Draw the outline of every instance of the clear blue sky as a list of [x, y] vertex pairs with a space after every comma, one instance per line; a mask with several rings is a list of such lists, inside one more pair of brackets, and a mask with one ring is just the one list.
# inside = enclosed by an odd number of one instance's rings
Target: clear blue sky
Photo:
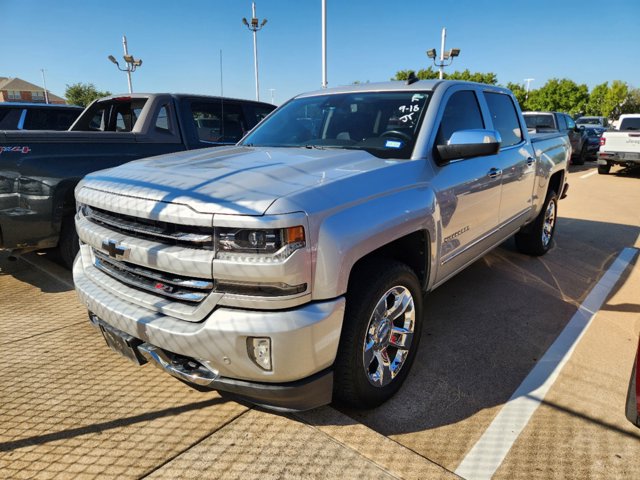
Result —
[[[640, 88], [640, 0], [554, 0], [474, 0], [328, 0], [328, 81], [330, 87], [361, 81], [386, 81], [401, 69], [420, 69], [431, 65], [424, 52], [430, 48], [440, 49], [440, 28], [447, 26], [447, 48], [456, 47], [462, 51], [449, 70], [493, 71], [501, 83], [522, 82], [525, 77], [536, 78], [530, 87], [539, 88], [551, 77], [568, 77], [591, 88], [601, 82], [620, 79]], [[243, 98], [255, 98], [252, 35], [240, 21], [251, 16], [251, 0], [56, 0], [0, 0], [3, 45], [0, 76], [18, 77], [42, 85], [40, 68], [46, 69], [48, 90], [63, 96], [66, 84], [89, 81], [102, 91], [127, 92], [126, 76], [105, 58], [110, 54], [122, 59], [121, 34], [127, 34], [130, 53], [145, 62], [133, 75], [134, 92], [186, 92], [218, 95], [220, 91], [219, 50], [223, 51], [224, 95]], [[268, 23], [258, 35], [261, 99], [269, 101], [274, 88], [276, 105], [298, 93], [321, 87], [321, 0], [256, 0], [258, 18], [268, 18]]]

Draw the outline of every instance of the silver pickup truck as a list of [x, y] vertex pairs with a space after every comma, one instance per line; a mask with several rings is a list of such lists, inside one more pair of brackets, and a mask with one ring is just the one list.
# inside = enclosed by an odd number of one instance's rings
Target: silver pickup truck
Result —
[[551, 248], [556, 223], [558, 199], [565, 195], [569, 143], [566, 135], [548, 134], [530, 138], [518, 105], [510, 91], [499, 87], [456, 81], [411, 81], [334, 88], [297, 96], [276, 110], [234, 146], [165, 155], [90, 174], [75, 189], [78, 208], [75, 220], [82, 247], [72, 270], [79, 297], [110, 347], [137, 363], [151, 362], [193, 387], [235, 393], [255, 403], [281, 409], [307, 410], [336, 400], [363, 408], [378, 405], [392, 396], [406, 378], [420, 342], [424, 296], [515, 233], [517, 247], [524, 253], [541, 256]]

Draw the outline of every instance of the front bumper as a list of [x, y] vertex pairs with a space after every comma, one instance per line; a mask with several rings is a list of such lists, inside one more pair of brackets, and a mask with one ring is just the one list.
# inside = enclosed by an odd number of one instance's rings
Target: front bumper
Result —
[[[331, 402], [332, 374], [330, 370], [334, 362], [341, 332], [345, 301], [342, 297], [334, 300], [312, 303], [293, 309], [281, 311], [255, 311], [218, 307], [201, 322], [189, 322], [158, 313], [125, 301], [88, 278], [79, 255], [74, 265], [73, 273], [75, 285], [81, 302], [103, 322], [144, 342], [168, 352], [195, 359], [217, 373], [218, 377], [208, 387], [242, 395], [255, 403], [281, 408], [300, 410], [316, 407]], [[271, 337], [272, 371], [264, 371], [250, 359], [247, 350], [247, 337]]]

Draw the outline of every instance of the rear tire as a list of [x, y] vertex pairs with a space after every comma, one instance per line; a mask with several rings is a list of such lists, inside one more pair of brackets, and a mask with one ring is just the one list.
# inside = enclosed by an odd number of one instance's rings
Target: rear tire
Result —
[[584, 165], [587, 157], [587, 147], [584, 143], [578, 155], [574, 158], [572, 163], [575, 165]]
[[601, 174], [609, 174], [611, 167], [611, 165], [607, 165], [598, 165], [598, 173]]
[[75, 227], [74, 216], [63, 217], [61, 228], [60, 236], [58, 248], [61, 259], [63, 263], [68, 269], [72, 269], [75, 258], [79, 250], [79, 239]]
[[334, 370], [334, 401], [358, 408], [378, 406], [395, 394], [406, 378], [414, 360], [420, 339], [422, 323], [422, 291], [416, 274], [406, 264], [378, 257], [359, 266], [350, 279], [342, 332]]
[[558, 199], [555, 190], [549, 190], [542, 209], [534, 222], [526, 226], [515, 235], [516, 246], [520, 252], [534, 256], [540, 256], [546, 254], [551, 247], [554, 235], [557, 218], [557, 205]]

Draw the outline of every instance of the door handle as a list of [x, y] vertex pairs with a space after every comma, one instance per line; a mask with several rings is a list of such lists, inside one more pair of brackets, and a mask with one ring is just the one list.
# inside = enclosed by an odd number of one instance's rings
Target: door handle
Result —
[[489, 178], [496, 178], [502, 175], [502, 173], [503, 173], [501, 169], [493, 168], [492, 168], [487, 174]]
[[534, 158], [530, 157], [528, 157], [526, 161], [527, 166], [531, 166], [533, 165], [535, 161]]

